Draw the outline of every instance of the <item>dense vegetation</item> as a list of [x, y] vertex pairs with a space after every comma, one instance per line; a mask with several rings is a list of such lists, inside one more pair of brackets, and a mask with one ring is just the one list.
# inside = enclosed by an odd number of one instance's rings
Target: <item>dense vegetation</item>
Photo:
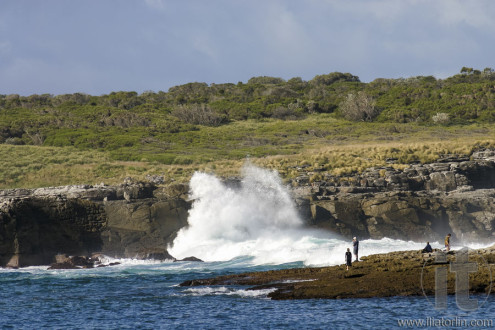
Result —
[[[0, 95], [0, 150], [3, 156], [0, 187], [32, 186], [86, 182], [93, 180], [112, 181], [126, 175], [140, 176], [159, 172], [185, 180], [193, 170], [206, 168], [230, 174], [229, 170], [240, 167], [238, 162], [248, 156], [265, 165], [279, 169], [287, 178], [298, 174], [292, 170], [304, 160], [311, 159], [311, 167], [326, 171], [358, 171], [369, 165], [383, 165], [385, 155], [399, 159], [399, 164], [415, 161], [431, 161], [440, 154], [460, 150], [467, 154], [479, 146], [493, 143], [495, 116], [495, 71], [489, 68], [481, 71], [463, 67], [460, 73], [446, 79], [424, 76], [402, 79], [378, 79], [366, 84], [351, 74], [337, 72], [317, 76], [308, 82], [298, 78], [253, 77], [247, 82], [219, 84], [191, 83], [170, 88], [168, 92], [113, 92], [108, 95], [94, 96], [79, 93], [62, 95]], [[361, 147], [382, 149], [382, 155], [368, 156], [357, 162], [359, 152], [338, 167], [330, 154], [336, 152], [344, 159], [345, 150], [335, 151], [338, 146], [365, 143], [375, 145]], [[415, 144], [408, 152], [404, 152], [388, 144], [397, 142]], [[442, 142], [440, 149], [423, 147], [435, 141]], [[395, 156], [390, 150], [399, 150]]]

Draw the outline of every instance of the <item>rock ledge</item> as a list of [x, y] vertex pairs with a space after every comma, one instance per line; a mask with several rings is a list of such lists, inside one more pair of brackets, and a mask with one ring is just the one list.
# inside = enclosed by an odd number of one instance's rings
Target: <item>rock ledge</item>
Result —
[[[195, 279], [182, 282], [180, 286], [242, 285], [250, 286], [249, 290], [276, 289], [267, 296], [277, 300], [296, 299], [328, 299], [431, 295], [435, 295], [435, 268], [440, 267], [447, 267], [448, 263], [454, 262], [462, 251], [452, 251], [447, 254], [439, 251], [425, 255], [420, 251], [401, 251], [362, 257], [360, 262], [354, 262], [349, 271], [342, 265], [328, 267], [287, 269], [229, 275], [206, 279]], [[491, 279], [495, 271], [495, 245], [489, 248], [469, 251], [469, 262], [476, 262], [478, 266], [478, 271], [469, 275], [470, 292], [480, 294], [493, 294]], [[455, 294], [455, 273], [448, 272], [448, 294]], [[447, 258], [441, 263], [435, 253], [441, 253]]]

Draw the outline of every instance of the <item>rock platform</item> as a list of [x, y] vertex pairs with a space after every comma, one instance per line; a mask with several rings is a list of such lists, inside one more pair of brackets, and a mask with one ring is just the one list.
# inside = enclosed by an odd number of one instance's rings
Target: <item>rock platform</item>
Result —
[[[184, 286], [240, 285], [249, 286], [249, 290], [273, 289], [267, 297], [277, 300], [300, 299], [333, 299], [383, 297], [398, 296], [435, 296], [435, 270], [440, 267], [447, 270], [447, 294], [455, 294], [456, 273], [449, 271], [450, 265], [459, 261], [461, 251], [452, 251], [446, 254], [439, 251], [432, 253], [423, 253], [419, 251], [401, 251], [362, 257], [360, 261], [354, 263], [347, 272], [345, 265], [341, 265], [326, 267], [313, 267], [276, 270], [221, 276], [213, 278], [188, 280], [179, 285]], [[469, 274], [469, 293], [485, 295], [494, 293], [495, 289], [492, 289], [492, 278], [495, 274], [495, 246], [485, 249], [469, 250], [467, 261], [476, 265], [477, 271]], [[437, 257], [437, 252], [441, 257]]]

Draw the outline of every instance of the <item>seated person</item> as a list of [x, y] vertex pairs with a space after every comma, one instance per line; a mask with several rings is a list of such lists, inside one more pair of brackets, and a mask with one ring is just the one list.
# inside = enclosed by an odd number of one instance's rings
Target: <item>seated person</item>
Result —
[[429, 253], [433, 252], [433, 250], [429, 242], [427, 242], [427, 244], [423, 250], [421, 251], [424, 253]]

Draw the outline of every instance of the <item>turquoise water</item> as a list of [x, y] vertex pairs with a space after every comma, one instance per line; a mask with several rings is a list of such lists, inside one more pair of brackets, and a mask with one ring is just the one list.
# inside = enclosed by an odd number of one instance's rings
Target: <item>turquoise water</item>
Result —
[[453, 320], [470, 322], [491, 319], [495, 314], [495, 299], [491, 296], [477, 311], [467, 314], [458, 309], [452, 296], [448, 311], [437, 311], [430, 305], [425, 297], [398, 297], [363, 299], [272, 301], [266, 297], [267, 291], [250, 291], [243, 287], [181, 287], [177, 285], [186, 279], [203, 278], [240, 272], [295, 267], [303, 267], [302, 263], [278, 265], [250, 266], [248, 260], [239, 258], [229, 262], [205, 263], [141, 263], [127, 262], [118, 266], [83, 270], [48, 270], [44, 267], [35, 267], [18, 270], [0, 270], [0, 326], [4, 329], [14, 328], [29, 329], [51, 328], [58, 329], [188, 329], [338, 329], [361, 328], [396, 328], [403, 319], [436, 322]]

